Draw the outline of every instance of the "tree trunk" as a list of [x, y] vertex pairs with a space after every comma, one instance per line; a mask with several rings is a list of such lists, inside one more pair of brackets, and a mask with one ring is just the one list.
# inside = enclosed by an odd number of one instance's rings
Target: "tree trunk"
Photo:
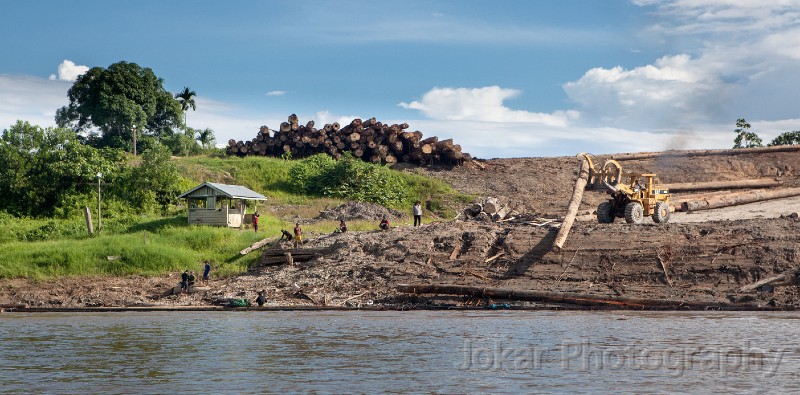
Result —
[[797, 275], [798, 274], [796, 270], [789, 270], [781, 274], [763, 279], [754, 283], [750, 284], [744, 286], [739, 289], [740, 292], [749, 292], [757, 289], [762, 286], [778, 282], [785, 283], [796, 283], [798, 278]]
[[566, 215], [563, 221], [553, 244], [553, 249], [556, 251], [560, 251], [567, 238], [578, 211], [582, 200], [582, 196], [588, 180], [590, 166], [587, 160], [581, 158], [581, 165], [577, 179], [573, 190], [573, 194], [568, 206]]
[[620, 154], [612, 155], [611, 158], [618, 161], [647, 159], [659, 157], [686, 157], [699, 156], [730, 155], [753, 154], [768, 152], [791, 152], [800, 150], [800, 145], [784, 145], [782, 146], [761, 147], [753, 148], [730, 149], [714, 150], [682, 150], [655, 152], [632, 153], [626, 154]]
[[781, 186], [783, 182], [770, 178], [766, 178], [764, 179], [741, 180], [733, 181], [724, 181], [702, 182], [683, 183], [661, 184], [659, 188], [667, 189], [671, 192], [677, 192], [726, 189], [753, 188], [768, 188]]
[[498, 199], [493, 197], [489, 197], [484, 200], [483, 205], [483, 212], [488, 213], [486, 214], [493, 215], [499, 210], [500, 206]]
[[768, 200], [777, 199], [796, 196], [800, 195], [800, 187], [774, 190], [766, 190], [742, 192], [710, 197], [704, 199], [686, 202], [682, 203], [682, 211], [695, 211], [725, 207], [745, 204]]

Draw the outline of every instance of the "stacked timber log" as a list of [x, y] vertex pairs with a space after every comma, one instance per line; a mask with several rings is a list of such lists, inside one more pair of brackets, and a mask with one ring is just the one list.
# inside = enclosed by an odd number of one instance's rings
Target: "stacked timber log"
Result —
[[492, 221], [496, 222], [501, 221], [510, 215], [512, 212], [510, 205], [501, 203], [501, 200], [495, 197], [488, 197], [480, 202], [472, 204], [463, 211], [464, 218], [468, 220], [474, 220], [486, 222]]
[[233, 140], [228, 141], [227, 154], [239, 156], [256, 155], [281, 157], [289, 155], [293, 158], [300, 158], [322, 153], [326, 153], [337, 159], [347, 152], [365, 161], [380, 164], [388, 164], [404, 162], [428, 165], [437, 164], [452, 164], [459, 165], [473, 158], [467, 153], [463, 153], [460, 145], [454, 144], [452, 139], [440, 140], [436, 137], [423, 138], [421, 131], [408, 131], [409, 124], [385, 124], [373, 118], [367, 120], [355, 119], [343, 127], [338, 123], [326, 124], [321, 128], [316, 128], [313, 120], [304, 125], [300, 124], [297, 116], [293, 113], [276, 131], [264, 125], [254, 139], [245, 142]]

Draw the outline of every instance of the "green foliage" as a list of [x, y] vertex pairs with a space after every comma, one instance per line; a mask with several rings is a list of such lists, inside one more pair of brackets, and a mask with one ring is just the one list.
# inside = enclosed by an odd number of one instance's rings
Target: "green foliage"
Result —
[[186, 118], [186, 113], [190, 107], [193, 111], [196, 110], [196, 104], [194, 98], [196, 96], [196, 92], [192, 91], [188, 87], [184, 87], [183, 91], [175, 94], [175, 98], [179, 101], [182, 110], [184, 114], [184, 122]]
[[381, 166], [365, 162], [346, 154], [340, 161], [335, 161], [325, 154], [319, 154], [297, 162], [290, 172], [292, 188], [296, 191], [312, 195], [370, 202], [386, 205], [397, 204], [404, 201], [407, 195], [407, 187], [405, 181], [398, 172]]
[[785, 132], [781, 134], [771, 141], [767, 146], [786, 145], [795, 145], [800, 144], [800, 131], [793, 131], [791, 132]]
[[3, 132], [0, 147], [0, 205], [8, 212], [16, 215], [49, 216], [55, 214], [56, 208], [70, 205], [92, 191], [97, 179], [97, 173], [108, 173], [123, 164], [123, 155], [117, 150], [98, 150], [80, 143], [72, 131], [61, 128], [50, 128], [44, 129], [19, 120], [15, 125]]
[[213, 148], [216, 141], [215, 138], [214, 132], [211, 128], [207, 128], [203, 130], [195, 130], [196, 139], [200, 144], [203, 149], [208, 150]]
[[[115, 164], [120, 170], [104, 169], [102, 233], [89, 237], [83, 215], [76, 215], [85, 204], [96, 209], [96, 179], [89, 180], [85, 192], [75, 194], [75, 200], [69, 203], [73, 211], [61, 217], [30, 218], [0, 211], [0, 278], [14, 277], [45, 278], [66, 275], [118, 275], [133, 274], [154, 275], [194, 268], [199, 271], [205, 259], [214, 260], [214, 276], [239, 274], [258, 259], [258, 253], [240, 257], [238, 251], [265, 237], [277, 237], [282, 229], [289, 229], [290, 225], [262, 210], [259, 233], [224, 228], [188, 226], [185, 210], [173, 205], [175, 196], [205, 180], [244, 185], [270, 196], [269, 205], [291, 204], [284, 212], [286, 216], [312, 217], [324, 208], [342, 202], [331, 198], [315, 198], [291, 192], [295, 186], [293, 176], [319, 188], [335, 186], [346, 181], [349, 189], [359, 184], [338, 178], [328, 183], [321, 179], [324, 172], [342, 171], [343, 176], [380, 185], [380, 174], [390, 175], [384, 179], [403, 186], [405, 199], [386, 205], [407, 210], [413, 200], [430, 201], [430, 206], [439, 216], [449, 216], [450, 207], [459, 206], [468, 198], [457, 193], [444, 182], [407, 171], [402, 172], [369, 164], [350, 158], [337, 162], [328, 157], [310, 158], [300, 161], [286, 161], [275, 158], [254, 157], [238, 158], [205, 156], [170, 158], [168, 150], [154, 142], [138, 159], [140, 164], [127, 165], [118, 150], [96, 150], [97, 154]], [[336, 227], [337, 221], [324, 221], [304, 227], [308, 233], [331, 233]], [[348, 224], [352, 231], [374, 229], [376, 224], [370, 221], [354, 221]], [[16, 134], [14, 142], [43, 140], [38, 133]], [[357, 190], [337, 199], [353, 199], [370, 191]], [[168, 210], [155, 214], [155, 209], [165, 204]]]
[[293, 191], [300, 194], [311, 193], [321, 196], [323, 195], [322, 191], [325, 187], [326, 182], [325, 178], [336, 168], [336, 161], [330, 156], [326, 154], [318, 154], [296, 162], [289, 170], [289, 175], [291, 182], [291, 186]]
[[158, 138], [171, 134], [173, 129], [181, 125], [181, 104], [168, 92], [163, 88], [163, 80], [157, 77], [150, 68], [143, 68], [134, 63], [118, 62], [106, 68], [95, 67], [79, 77], [68, 92], [69, 104], [56, 112], [56, 120], [59, 126], [72, 128], [76, 132], [91, 131], [93, 127], [99, 128], [101, 135], [91, 132], [87, 140], [92, 146], [120, 148], [127, 150], [132, 146], [132, 128], [135, 126], [141, 135], [150, 135]]
[[751, 148], [764, 146], [762, 140], [755, 132], [749, 131], [751, 125], [744, 119], [737, 119], [736, 124], [736, 128], [734, 131], [737, 135], [734, 140], [734, 144], [733, 148]]
[[112, 190], [115, 195], [128, 202], [140, 212], [149, 212], [158, 207], [164, 210], [177, 201], [177, 196], [182, 192], [179, 188], [179, 174], [174, 164], [170, 159], [170, 152], [166, 147], [159, 145], [142, 153], [142, 165], [127, 168], [119, 178], [119, 182], [115, 183]]
[[198, 131], [189, 127], [185, 128], [183, 133], [173, 133], [163, 136], [161, 140], [164, 145], [167, 146], [174, 155], [186, 156], [199, 154], [202, 150], [195, 140], [195, 136]]

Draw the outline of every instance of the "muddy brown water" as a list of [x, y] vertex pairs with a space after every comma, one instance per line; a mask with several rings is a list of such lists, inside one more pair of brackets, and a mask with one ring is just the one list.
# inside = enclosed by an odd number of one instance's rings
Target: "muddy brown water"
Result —
[[800, 312], [641, 312], [515, 311], [489, 310], [485, 311], [341, 312], [253, 312], [29, 313], [0, 314], [0, 393], [465, 393], [479, 393], [672, 392], [685, 393], [800, 392], [800, 347], [796, 344]]

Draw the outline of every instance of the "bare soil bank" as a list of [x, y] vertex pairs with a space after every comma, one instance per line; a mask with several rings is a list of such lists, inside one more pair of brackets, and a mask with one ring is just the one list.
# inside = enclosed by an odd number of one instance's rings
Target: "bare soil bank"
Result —
[[[549, 251], [557, 228], [518, 223], [441, 222], [416, 228], [405, 225], [383, 232], [378, 231], [327, 235], [310, 239], [304, 247], [324, 249], [320, 257], [291, 267], [284, 265], [253, 268], [249, 274], [231, 278], [211, 280], [211, 290], [187, 295], [169, 295], [169, 291], [178, 281], [178, 273], [158, 278], [63, 278], [42, 283], [18, 279], [0, 281], [0, 303], [22, 303], [33, 307], [140, 306], [214, 305], [230, 298], [255, 299], [257, 289], [267, 289], [268, 306], [325, 306], [410, 308], [446, 304], [461, 306], [484, 305], [503, 301], [455, 296], [422, 296], [397, 293], [396, 286], [404, 283], [454, 284], [475, 286], [715, 303], [745, 303], [782, 308], [800, 308], [800, 293], [797, 286], [765, 286], [758, 291], [742, 292], [738, 288], [764, 278], [798, 268], [800, 248], [800, 221], [787, 215], [800, 210], [800, 200], [784, 200], [691, 214], [675, 215], [676, 224], [646, 225], [576, 223], [562, 252]], [[450, 182], [460, 191], [480, 196], [502, 196], [515, 204], [518, 212], [552, 218], [562, 215], [570, 195], [579, 163], [575, 157], [547, 158], [497, 159], [455, 169], [429, 169], [430, 174]], [[750, 154], [731, 156], [652, 159], [622, 162], [626, 171], [657, 172], [665, 183], [780, 177], [785, 186], [800, 186], [800, 179], [793, 170], [800, 168], [799, 153]], [[583, 209], [593, 209], [606, 197], [602, 192], [584, 193]], [[515, 302], [526, 307], [536, 304]]]

